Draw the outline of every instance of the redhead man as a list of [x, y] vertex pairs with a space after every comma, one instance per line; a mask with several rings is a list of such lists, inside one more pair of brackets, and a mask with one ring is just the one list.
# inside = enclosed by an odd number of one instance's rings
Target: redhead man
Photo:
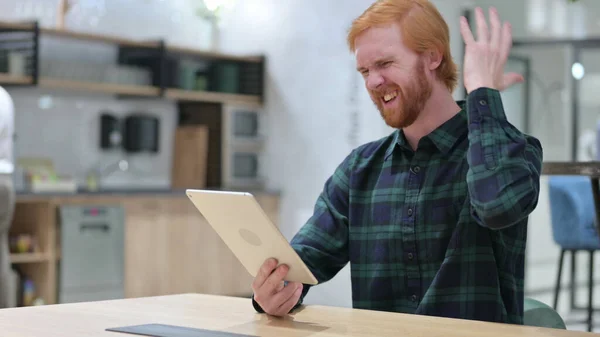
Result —
[[[519, 131], [507, 120], [499, 91], [524, 80], [519, 74], [505, 74], [503, 69], [512, 44], [511, 25], [501, 22], [495, 8], [489, 10], [489, 25], [482, 9], [476, 8], [477, 38], [473, 36], [465, 19], [461, 17], [460, 28], [466, 47], [464, 65], [464, 84], [468, 94], [465, 101], [455, 102], [451, 95], [457, 84], [457, 68], [450, 55], [448, 26], [434, 6], [428, 0], [379, 0], [354, 21], [348, 35], [349, 47], [355, 54], [358, 71], [363, 75], [367, 90], [386, 123], [396, 129], [390, 136], [357, 147], [347, 156], [327, 181], [316, 203], [313, 215], [292, 240], [292, 246], [322, 284], [331, 279], [349, 262], [351, 270], [353, 308], [358, 308], [518, 324], [523, 322], [524, 258], [528, 217], [538, 203], [542, 150], [538, 140]], [[285, 315], [299, 305], [310, 288], [306, 285], [282, 282], [288, 268], [269, 258], [263, 265], [253, 283], [253, 304], [257, 311], [277, 316]]]

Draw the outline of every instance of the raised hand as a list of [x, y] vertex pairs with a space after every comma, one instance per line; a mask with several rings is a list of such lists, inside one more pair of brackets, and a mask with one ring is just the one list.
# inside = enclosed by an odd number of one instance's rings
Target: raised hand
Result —
[[464, 68], [464, 85], [468, 93], [479, 88], [484, 87], [495, 89], [501, 91], [517, 83], [524, 81], [522, 75], [515, 73], [504, 73], [504, 67], [508, 58], [512, 44], [512, 33], [511, 25], [507, 22], [501, 23], [497, 10], [493, 7], [489, 9], [490, 21], [490, 26], [488, 27], [483, 11], [479, 6], [475, 11], [477, 30], [477, 41], [473, 36], [471, 30], [465, 17], [461, 17], [460, 25], [461, 33], [465, 43]]

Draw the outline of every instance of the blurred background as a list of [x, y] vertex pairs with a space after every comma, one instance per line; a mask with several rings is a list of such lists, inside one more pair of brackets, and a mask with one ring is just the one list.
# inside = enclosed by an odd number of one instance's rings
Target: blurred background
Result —
[[[372, 3], [361, 0], [289, 0], [1, 0], [0, 5], [0, 83], [14, 100], [14, 181], [17, 197], [10, 235], [12, 274], [16, 287], [13, 305], [30, 305], [191, 292], [251, 296], [251, 279], [181, 192], [186, 188], [211, 188], [253, 191], [274, 222], [288, 239], [306, 222], [325, 180], [352, 148], [390, 133], [369, 98], [344, 40], [351, 21]], [[545, 161], [588, 162], [598, 159], [597, 139], [600, 104], [600, 0], [439, 0], [434, 1], [450, 27], [452, 52], [456, 62], [462, 65], [463, 45], [459, 30], [459, 16], [470, 15], [475, 6], [496, 6], [502, 18], [513, 25], [514, 46], [506, 70], [522, 72], [527, 81], [502, 93], [510, 123], [541, 140]], [[539, 205], [530, 218], [525, 284], [526, 296], [553, 305], [562, 244], [555, 237], [548, 176], [543, 177]], [[571, 329], [587, 329], [588, 288], [600, 277], [589, 273], [594, 263], [582, 252], [576, 260], [565, 254], [558, 308]], [[312, 289], [305, 302], [351, 307], [349, 268], [345, 268], [332, 281]], [[592, 218], [590, 239], [600, 241], [593, 225], [593, 203], [588, 185], [586, 216]], [[465, 98], [462, 84], [454, 94], [456, 99]], [[596, 241], [581, 250], [596, 250]], [[597, 292], [592, 301], [598, 307], [600, 299]], [[575, 290], [575, 304], [570, 299], [571, 290]]]

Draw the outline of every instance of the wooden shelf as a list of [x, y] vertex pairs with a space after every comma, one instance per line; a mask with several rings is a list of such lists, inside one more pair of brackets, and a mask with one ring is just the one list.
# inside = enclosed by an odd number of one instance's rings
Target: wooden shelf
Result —
[[[57, 89], [77, 90], [102, 93], [128, 95], [143, 96], [159, 96], [160, 92], [159, 88], [148, 86], [144, 86], [104, 83], [99, 83], [49, 78], [42, 77], [39, 80], [38, 86], [44, 88]], [[33, 85], [33, 81], [31, 76], [14, 76], [4, 73], [0, 73], [0, 84], [14, 84]]]
[[10, 257], [11, 263], [31, 263], [46, 262], [50, 260], [49, 255], [45, 253], [19, 253], [17, 254], [11, 254]]
[[190, 48], [177, 46], [165, 46], [168, 52], [184, 54], [195, 56], [203, 57], [212, 59], [216, 59], [247, 62], [258, 63], [263, 62], [263, 58], [259, 56], [242, 56], [232, 55], [214, 52], [198, 50]]
[[148, 86], [129, 85], [106, 83], [99, 83], [48, 78], [42, 77], [39, 81], [39, 86], [44, 88], [59, 89], [78, 90], [102, 93], [127, 95], [142, 96], [146, 96], [150, 97], [155, 96], [159, 96], [160, 92], [159, 88]]
[[[154, 86], [132, 85], [92, 82], [53, 78], [40, 76], [35, 83], [38, 87], [54, 89], [61, 89], [93, 92], [126, 96], [151, 97], [190, 101], [240, 104], [257, 105], [262, 105], [262, 95], [233, 94], [216, 92], [206, 92], [178, 89], [168, 89], [163, 92], [160, 88], [164, 86], [168, 86], [170, 81], [161, 69], [156, 69], [155, 64], [160, 64], [167, 58], [179, 59], [188, 56], [219, 62], [218, 60], [240, 62], [240, 72], [238, 81], [243, 82], [245, 86], [264, 86], [262, 63], [265, 57], [259, 56], [242, 56], [195, 49], [181, 46], [164, 44], [160, 41], [141, 41], [113, 36], [51, 28], [43, 28], [38, 25], [39, 35], [34, 34], [32, 38], [32, 45], [33, 61], [38, 60], [33, 65], [39, 68], [40, 64], [38, 46], [40, 36], [52, 36], [78, 40], [113, 44], [118, 46], [123, 59], [118, 62], [128, 65], [135, 66], [138, 58], [142, 58], [142, 67], [150, 67], [155, 77]], [[15, 76], [0, 73], [0, 84], [15, 85], [33, 85], [36, 78], [32, 76]], [[36, 29], [36, 23], [0, 22], [0, 30], [8, 30], [32, 32]], [[163, 74], [156, 80], [157, 73]], [[133, 55], [129, 60], [127, 52]], [[123, 46], [132, 48], [119, 48]]]
[[[38, 80], [38, 87], [53, 89], [60, 89], [112, 94], [152, 97], [160, 98], [160, 89], [156, 87], [105, 83], [99, 83], [48, 78], [43, 77]], [[214, 92], [195, 91], [179, 89], [167, 89], [165, 93], [166, 98], [176, 100], [240, 104], [256, 106], [261, 106], [261, 101], [259, 96], [234, 94]], [[31, 76], [13, 76], [4, 73], [0, 73], [0, 84], [32, 84], [32, 80]]]
[[32, 82], [32, 77], [30, 76], [17, 76], [5, 73], [0, 73], [0, 83], [11, 84], [31, 84]]
[[[99, 42], [133, 47], [152, 48], [159, 48], [161, 44], [157, 41], [141, 41], [114, 36], [72, 31], [67, 29], [40, 28], [40, 33], [43, 35], [89, 41]], [[172, 45], [165, 46], [169, 52], [186, 54], [209, 58], [232, 60], [236, 61], [253, 62], [258, 63], [262, 61], [262, 57], [258, 56], [243, 56], [220, 53], [180, 46]], [[30, 30], [34, 29], [34, 25], [28, 23], [6, 22], [0, 21], [0, 29]]]
[[9, 22], [4, 21], [0, 21], [0, 29], [9, 29], [22, 30], [26, 30], [33, 29], [34, 25], [30, 23]]
[[74, 32], [74, 31], [54, 29], [50, 28], [42, 28], [40, 33], [50, 36], [68, 38], [81, 40], [88, 41], [100, 42], [110, 44], [116, 44], [124, 46], [136, 47], [149, 48], [157, 48], [161, 45], [157, 42], [153, 42], [137, 41], [124, 38], [120, 38], [115, 36], [101, 35], [90, 33]]
[[[157, 48], [161, 45], [157, 42], [135, 41], [135, 40], [106, 35], [102, 35], [90, 33], [70, 31], [66, 29], [40, 28], [40, 33], [44, 35], [58, 37], [105, 43], [136, 47]], [[0, 22], [0, 29], [29, 30], [33, 30], [35, 26], [29, 23], [5, 22]]]
[[224, 103], [237, 103], [247, 105], [261, 105], [260, 96], [234, 94], [214, 92], [194, 91], [178, 89], [167, 89], [165, 95], [168, 98], [177, 100], [209, 102]]
[[36, 289], [36, 295], [43, 299], [46, 304], [55, 304], [57, 297], [57, 287], [56, 283], [57, 275], [56, 251], [58, 247], [57, 240], [58, 236], [56, 222], [56, 207], [51, 203], [36, 202], [34, 203], [23, 203], [17, 202], [15, 206], [13, 220], [10, 227], [9, 236], [24, 234], [28, 234], [35, 238], [36, 253], [20, 253], [10, 254], [10, 260], [14, 267], [22, 276], [32, 280]]

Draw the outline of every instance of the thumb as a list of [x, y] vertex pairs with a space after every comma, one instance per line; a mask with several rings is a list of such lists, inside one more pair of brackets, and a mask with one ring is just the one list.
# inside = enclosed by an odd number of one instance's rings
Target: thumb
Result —
[[503, 75], [503, 89], [506, 89], [515, 84], [524, 82], [524, 79], [522, 75], [517, 73], [508, 73]]

